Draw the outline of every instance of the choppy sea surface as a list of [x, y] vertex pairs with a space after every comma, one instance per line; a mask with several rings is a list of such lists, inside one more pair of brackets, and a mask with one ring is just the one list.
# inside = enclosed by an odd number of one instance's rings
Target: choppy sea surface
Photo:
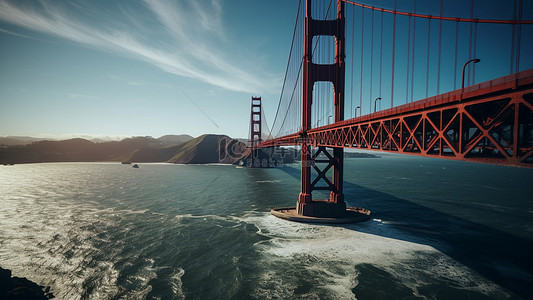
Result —
[[25, 277], [50, 288], [57, 299], [528, 299], [533, 292], [533, 169], [527, 169], [386, 154], [381, 158], [357, 158], [345, 160], [345, 197], [349, 205], [364, 207], [373, 211], [369, 222], [338, 226], [311, 225], [285, 221], [270, 215], [270, 208], [295, 205], [299, 191], [299, 166], [271, 169], [251, 169], [225, 165], [195, 165], [141, 164], [139, 169], [115, 163], [59, 163], [0, 166], [0, 267], [12, 269], [14, 276]]

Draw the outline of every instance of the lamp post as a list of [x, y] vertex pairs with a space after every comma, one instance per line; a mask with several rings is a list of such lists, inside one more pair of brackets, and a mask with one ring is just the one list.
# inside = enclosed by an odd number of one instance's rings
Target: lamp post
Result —
[[357, 117], [357, 110], [362, 108], [360, 107], [362, 106], [357, 106], [355, 109], [355, 117]]
[[331, 121], [330, 121], [332, 117], [331, 114], [328, 118], [328, 125], [331, 124]]
[[472, 62], [475, 63], [481, 62], [480, 61], [480, 59], [476, 58], [472, 59], [471, 59], [464, 64], [462, 70], [462, 86], [461, 84], [462, 94], [464, 91], [464, 85], [465, 69], [468, 64]]
[[376, 112], [376, 104], [378, 100], [381, 100], [381, 97], [377, 97], [374, 102], [374, 112]]

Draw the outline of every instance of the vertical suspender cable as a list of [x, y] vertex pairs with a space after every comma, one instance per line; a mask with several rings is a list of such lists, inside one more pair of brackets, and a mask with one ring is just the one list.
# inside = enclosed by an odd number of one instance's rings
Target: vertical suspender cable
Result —
[[[317, 97], [313, 96], [313, 102], [316, 103], [318, 112], [319, 112], [319, 116], [323, 111], [322, 90], [322, 88], [320, 84], [316, 84], [316, 82], [312, 82], [313, 88], [313, 92], [316, 88], [316, 96]], [[322, 40], [321, 36], [316, 36], [317, 42], [317, 50], [318, 48], [316, 55], [317, 57], [315, 62], [320, 63], [323, 52], [321, 51], [323, 46], [322, 45]], [[315, 11], [316, 15], [316, 19], [320, 19], [320, 17], [322, 14], [320, 3], [319, 1], [315, 1], [316, 6]], [[316, 77], [316, 72], [318, 72], [317, 68], [313, 68], [315, 75], [312, 77]]]
[[382, 87], [382, 65], [383, 47], [383, 11], [381, 11], [381, 21], [380, 32], [381, 30], [380, 37], [380, 66], [379, 85], [379, 97], [381, 97]]
[[[313, 91], [312, 104], [310, 105], [315, 105], [317, 106], [317, 110], [320, 116], [322, 108], [321, 99], [321, 87], [319, 83], [319, 85], [315, 85], [314, 81], [312, 84], [313, 85], [312, 90]], [[321, 53], [321, 47], [322, 43], [321, 38], [320, 36], [316, 36], [316, 45], [314, 49], [319, 49], [317, 54], [313, 49], [313, 58], [316, 54], [317, 58], [317, 63], [319, 62]], [[318, 6], [319, 2], [314, 0], [315, 8], [314, 10], [315, 12], [318, 20], [321, 14], [320, 10], [320, 6]], [[317, 69], [313, 68], [311, 69], [314, 71]]]
[[393, 37], [392, 44], [393, 42], [392, 51], [392, 69], [391, 88], [391, 108], [394, 107], [393, 101], [394, 97], [394, 85], [395, 57], [395, 48], [396, 28], [396, 18], [397, 0], [395, 0], [394, 8], [393, 21]]
[[369, 100], [369, 112], [371, 112], [372, 104], [372, 95], [373, 85], [372, 87], [373, 79], [373, 59], [374, 33], [374, 10], [372, 10], [371, 21], [371, 47], [370, 56], [371, 54], [370, 63], [370, 90], [369, 95], [370, 93]]
[[[298, 86], [299, 79], [301, 78], [300, 75], [300, 70], [302, 66], [303, 57], [301, 57], [300, 61], [294, 65], [294, 71], [296, 75], [295, 83], [295, 87], [297, 94], [296, 99], [298, 99], [296, 102], [296, 106], [297, 114], [299, 117], [298, 125], [297, 129], [298, 131], [302, 129], [301, 127], [302, 121], [301, 119], [302, 115], [302, 111], [301, 106], [302, 104], [300, 100], [302, 95], [302, 91], [303, 87], [302, 86]], [[299, 53], [303, 53], [303, 47], [304, 39], [303, 30], [299, 31], [298, 45], [298, 49]], [[303, 25], [302, 27], [299, 28], [303, 28]]]
[[[468, 60], [472, 59], [472, 36], [473, 24], [474, 23], [470, 22], [470, 26], [469, 45]], [[473, 19], [474, 1], [475, 0], [471, 0], [471, 10], [470, 19]], [[467, 79], [468, 77], [467, 84], [469, 86], [470, 86], [470, 82], [471, 68], [468, 68]]]
[[[315, 87], [313, 82], [313, 87], [311, 88], [312, 98], [311, 107], [316, 107], [317, 114], [320, 110], [319, 101], [318, 103], [319, 97], [318, 95], [319, 87]], [[313, 36], [314, 41], [313, 42], [313, 49], [311, 52], [311, 58], [310, 56], [311, 61], [315, 60], [315, 55], [318, 56], [318, 53], [316, 53], [317, 49], [319, 48], [320, 38], [318, 35], [315, 40]], [[313, 0], [312, 5], [312, 9], [311, 16], [313, 16], [313, 12], [316, 12], [318, 9], [317, 2]], [[313, 73], [315, 68], [308, 68], [308, 72], [313, 76], [315, 75]], [[306, 45], [303, 46], [306, 47]], [[304, 113], [306, 112], [301, 112]]]
[[[330, 112], [332, 115], [332, 123], [336, 122], [335, 121], [334, 111], [335, 103], [334, 90], [335, 88], [332, 83], [329, 85], [327, 85], [324, 91], [326, 98], [324, 96], [326, 113], [329, 117]], [[328, 50], [326, 58], [324, 60], [325, 64], [331, 58], [331, 54], [336, 52], [333, 47], [335, 47], [335, 43], [331, 44], [332, 43], [325, 43]], [[324, 20], [327, 20], [330, 13], [331, 5], [333, 1], [330, 0], [324, 15]], [[328, 69], [328, 78], [332, 78], [330, 71]], [[338, 16], [334, 13], [335, 19]], [[339, 76], [336, 73], [335, 76]], [[329, 87], [332, 87], [330, 91]]]
[[426, 72], [426, 98], [428, 98], [429, 77], [429, 71], [430, 53], [430, 48], [431, 30], [431, 18], [432, 17], [428, 18], [428, 24], [427, 49], [427, 53]]
[[351, 86], [350, 107], [350, 114], [351, 116], [351, 111], [353, 111], [353, 98], [354, 78], [354, 71], [353, 73], [354, 67], [354, 54], [355, 50], [354, 46], [355, 34], [355, 11], [356, 7], [352, 5], [352, 37], [351, 58]]
[[[441, 63], [442, 37], [442, 19], [441, 20], [440, 18], [439, 25], [439, 43], [438, 58], [438, 62], [437, 81], [437, 94], [440, 94], [440, 77]], [[440, 17], [442, 18], [443, 15], [443, 0], [441, 0], [440, 7]]]
[[407, 51], [407, 59], [406, 78], [406, 94], [405, 101], [407, 104], [409, 97], [409, 83], [410, 63], [410, 58], [411, 54], [410, 50], [411, 44], [411, 14], [408, 19], [408, 32]]
[[[326, 106], [328, 110], [328, 115], [330, 112], [333, 116], [332, 118], [332, 122], [333, 124], [335, 122], [335, 118], [334, 114], [335, 110], [335, 98], [334, 94], [335, 88], [332, 83], [331, 86], [331, 91], [328, 87], [326, 90], [327, 95], [326, 100], [327, 100], [326, 104], [328, 104]], [[327, 58], [324, 63], [331, 58], [331, 54], [333, 53], [333, 59], [334, 57], [332, 64], [334, 64], [335, 60], [335, 43], [327, 43], [328, 47], [328, 53]], [[325, 19], [329, 19], [329, 6], [325, 15]], [[328, 69], [328, 78], [332, 78], [330, 71]], [[334, 74], [335, 76], [335, 80], [337, 80], [338, 75], [336, 71]], [[335, 18], [337, 17], [336, 13], [335, 15], [334, 13]], [[332, 0], [330, 0], [330, 5], [332, 2]]]
[[[296, 77], [295, 80], [294, 84], [297, 85], [298, 83], [298, 77]], [[296, 104], [296, 109], [300, 108], [299, 107], [299, 105], [297, 102]], [[298, 41], [298, 48], [296, 49], [299, 49], [300, 41]], [[297, 110], [296, 112], [297, 116], [300, 114]], [[272, 130], [274, 130], [274, 124], [272, 124]], [[296, 130], [299, 131], [299, 127], [297, 127]], [[295, 67], [293, 65], [293, 73]], [[298, 125], [301, 125], [301, 122], [299, 122]], [[294, 78], [294, 72], [292, 77]], [[295, 101], [298, 102], [303, 102], [301, 101]], [[303, 53], [303, 50], [302, 52], [299, 53]], [[296, 98], [299, 99], [301, 98]], [[298, 5], [300, 5], [299, 3]]]
[[[296, 63], [295, 67], [296, 77], [295, 88], [297, 91], [297, 111], [300, 119], [298, 125], [300, 129], [302, 122], [303, 115], [302, 114], [302, 101], [299, 99], [302, 99], [303, 91], [303, 80], [300, 74], [302, 67], [303, 57], [301, 57], [299, 63]], [[304, 26], [300, 26], [303, 30], [300, 30], [299, 47], [299, 53], [303, 54], [304, 36], [305, 35], [304, 31]], [[300, 85], [298, 85], [298, 82], [300, 82]]]
[[[324, 83], [319, 83], [321, 91], [321, 96], [322, 114], [328, 114], [327, 110], [329, 102], [328, 101], [329, 97], [327, 85]], [[324, 64], [329, 58], [328, 53], [329, 55], [329, 50], [330, 46], [328, 42], [329, 40], [325, 37], [321, 42], [322, 49], [323, 49], [320, 54], [321, 54], [321, 64]], [[322, 5], [322, 9], [321, 16], [323, 15], [324, 16], [323, 20], [327, 19], [326, 7]], [[331, 78], [331, 76], [329, 76], [329, 69], [327, 78]]]
[[[334, 59], [333, 60], [334, 65], [337, 61], [337, 58], [336, 43], [334, 40], [333, 46], [331, 49], [331, 51], [333, 54]], [[335, 92], [336, 88], [337, 87], [333, 86], [332, 91], [332, 99], [331, 103], [333, 103], [332, 110], [333, 110], [333, 114], [335, 114]], [[335, 82], [339, 82], [339, 72], [335, 72]], [[337, 18], [337, 11], [335, 8], [335, 13], [333, 14], [335, 17], [336, 20]], [[341, 121], [342, 120], [345, 120], [344, 115], [340, 116]], [[346, 111], [344, 111], [343, 114], [346, 114]], [[341, 105], [339, 102], [338, 105]], [[341, 92], [344, 93], [344, 91]]]
[[515, 72], [517, 72], [517, 74], [520, 70], [520, 54], [521, 34], [521, 30], [522, 24], [521, 23], [523, 15], [523, 0], [519, 0], [519, 21], [520, 21], [518, 25], [517, 44], [516, 57], [516, 67]]
[[[324, 99], [323, 97], [324, 109], [325, 113], [329, 115], [329, 106], [332, 101], [330, 103], [330, 99], [331, 95], [330, 96], [328, 85], [324, 83], [322, 83], [323, 87]], [[323, 46], [324, 50], [322, 57], [322, 63], [324, 64], [329, 63], [330, 55], [331, 43], [329, 43], [329, 37], [325, 39], [324, 40]], [[330, 71], [328, 68], [328, 74], [327, 78], [332, 78], [331, 73], [330, 75]], [[326, 20], [328, 16], [328, 13], [324, 13], [324, 20]]]
[[[412, 55], [413, 55], [412, 59], [411, 76], [411, 102], [413, 101], [414, 97], [414, 76], [415, 56], [415, 52], [416, 46], [415, 48], [416, 30], [416, 19], [418, 18], [414, 18], [413, 21], [413, 48], [412, 52], [413, 51]], [[417, 2], [418, 1], [414, 0], [414, 12], [416, 15], [417, 7]]]
[[[296, 99], [299, 99], [297, 100], [298, 112], [300, 117], [300, 121], [299, 126], [301, 126], [303, 117], [302, 110], [302, 106], [303, 104], [301, 100], [299, 100], [303, 98], [303, 76], [301, 76], [301, 72], [303, 71], [303, 55], [300, 59], [299, 67], [295, 67], [295, 71], [297, 72], [297, 76], [295, 85], [295, 89], [296, 89], [298, 94]], [[303, 49], [305, 41], [305, 31], [304, 26], [301, 26], [302, 30], [300, 32], [300, 46], [299, 51], [303, 54]]]
[[[322, 89], [321, 87], [322, 92], [323, 114], [329, 115], [328, 109], [329, 105], [329, 99], [330, 95], [329, 92], [328, 85], [324, 83], [322, 83]], [[322, 59], [321, 61], [324, 65], [328, 59], [329, 60], [330, 47], [330, 43], [328, 43], [329, 39], [324, 39], [324, 40], [322, 44], [324, 50], [322, 53]], [[326, 8], [324, 5], [323, 10], [324, 16], [324, 20], [326, 20], [328, 15], [328, 12], [326, 12]], [[327, 78], [331, 78], [329, 69]], [[330, 4], [332, 0], [329, 1]], [[329, 117], [328, 120], [329, 122]]]
[[362, 12], [361, 21], [362, 19], [361, 28], [361, 44], [360, 63], [360, 101], [359, 106], [362, 106], [362, 99], [363, 79], [363, 66], [364, 60], [363, 62], [364, 46], [364, 8], [361, 8], [361, 14]]
[[[514, 22], [512, 25], [512, 33], [511, 44], [510, 63], [510, 73], [508, 74], [513, 74], [513, 68], [515, 63], [515, 59], [514, 56], [515, 52], [514, 45], [515, 47], [516, 29], [516, 25]], [[517, 0], [514, 0], [513, 19], [513, 21], [517, 21], [516, 20]]]
[[[325, 113], [325, 108], [324, 91], [323, 84], [319, 83], [312, 83], [316, 86], [317, 92], [316, 101], [319, 111], [319, 116], [323, 116]], [[324, 60], [327, 44], [323, 40], [321, 36], [317, 36], [318, 46], [318, 52], [317, 63], [322, 64]], [[324, 4], [323, 2], [317, 1], [317, 19], [321, 20], [324, 15], [324, 6], [319, 4]], [[316, 70], [317, 74], [320, 70]]]
[[[474, 42], [473, 51], [473, 57], [475, 58], [477, 57], [476, 52], [477, 54], [477, 38], [478, 22], [475, 22], [474, 27], [474, 39], [473, 44]], [[476, 64], [473, 64], [472, 67], [472, 84], [475, 84], [475, 76]]]
[[457, 70], [458, 52], [458, 42], [459, 26], [459, 22], [460, 21], [456, 20], [456, 24], [455, 41], [455, 53], [454, 72], [454, 90], [456, 90], [457, 76]]

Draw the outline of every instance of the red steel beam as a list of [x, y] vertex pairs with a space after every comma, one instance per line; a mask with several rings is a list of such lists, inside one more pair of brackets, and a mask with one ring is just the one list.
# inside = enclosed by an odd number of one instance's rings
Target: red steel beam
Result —
[[310, 144], [316, 147], [320, 146], [362, 149], [431, 157], [525, 167], [533, 167], [533, 69], [482, 83], [460, 90], [454, 91], [382, 111], [309, 130], [305, 137], [302, 132], [266, 141], [256, 147], [264, 147], [301, 144], [303, 137]]

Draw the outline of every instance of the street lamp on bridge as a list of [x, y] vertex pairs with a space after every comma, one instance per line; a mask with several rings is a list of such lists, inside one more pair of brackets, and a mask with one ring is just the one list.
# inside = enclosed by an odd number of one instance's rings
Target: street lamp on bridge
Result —
[[480, 61], [480, 59], [476, 58], [472, 59], [471, 59], [464, 64], [462, 70], [462, 86], [461, 84], [462, 94], [464, 91], [464, 87], [465, 73], [465, 69], [468, 64], [472, 62], [475, 63], [481, 62]]
[[357, 106], [355, 109], [355, 117], [357, 117], [357, 110], [362, 108], [360, 107], [362, 106]]
[[376, 104], [378, 100], [381, 100], [381, 97], [377, 97], [374, 102], [374, 112], [376, 112]]
[[331, 120], [332, 116], [331, 114], [328, 118], [328, 125], [331, 124]]

